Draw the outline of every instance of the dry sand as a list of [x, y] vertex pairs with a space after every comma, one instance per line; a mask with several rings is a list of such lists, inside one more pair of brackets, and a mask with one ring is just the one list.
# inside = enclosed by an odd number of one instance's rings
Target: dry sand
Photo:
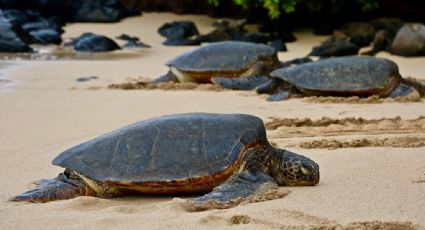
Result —
[[[192, 47], [165, 47], [160, 44], [163, 40], [155, 31], [164, 22], [179, 19], [194, 20], [202, 33], [209, 32], [212, 19], [202, 16], [182, 16], [146, 13], [143, 17], [129, 18], [118, 24], [73, 24], [66, 27], [65, 37], [77, 36], [86, 31], [96, 32], [112, 37], [125, 33], [140, 37], [143, 42], [150, 44], [153, 48], [134, 51], [121, 51], [110, 54], [88, 55], [81, 58], [93, 60], [30, 61], [0, 61], [0, 144], [1, 148], [0, 207], [0, 229], [214, 229], [218, 228], [243, 229], [404, 229], [424, 228], [425, 221], [425, 148], [417, 146], [413, 148], [373, 147], [325, 149], [319, 148], [306, 149], [299, 146], [302, 142], [333, 138], [339, 141], [387, 138], [394, 140], [398, 138], [424, 138], [423, 116], [425, 116], [425, 101], [409, 102], [386, 101], [379, 103], [316, 103], [302, 99], [293, 99], [281, 102], [266, 102], [264, 98], [250, 92], [191, 90], [168, 91], [160, 90], [127, 90], [107, 89], [108, 84], [125, 82], [128, 78], [148, 77], [153, 78], [166, 72], [168, 68], [163, 64], [169, 59]], [[33, 187], [33, 182], [43, 178], [52, 178], [63, 169], [51, 165], [51, 160], [62, 150], [119, 127], [150, 117], [185, 112], [247, 113], [257, 115], [265, 120], [306, 118], [316, 120], [330, 116], [330, 124], [321, 126], [303, 125], [296, 127], [278, 125], [268, 131], [269, 139], [277, 145], [310, 157], [319, 163], [321, 170], [321, 183], [316, 187], [281, 187], [282, 191], [291, 191], [289, 195], [276, 200], [245, 204], [230, 209], [199, 212], [188, 212], [180, 206], [183, 198], [138, 196], [104, 199], [85, 197], [42, 204], [14, 203], [6, 201], [9, 197]], [[279, 54], [280, 59], [287, 60], [306, 55], [314, 45], [319, 44], [325, 37], [312, 36], [308, 31], [298, 31], [296, 35], [300, 41], [288, 44], [289, 52]], [[381, 53], [377, 55], [389, 58], [399, 63], [402, 75], [425, 79], [425, 58], [403, 58]], [[100, 79], [77, 83], [76, 78], [96, 76]], [[352, 123], [340, 121], [351, 117], [362, 118], [364, 122]]]

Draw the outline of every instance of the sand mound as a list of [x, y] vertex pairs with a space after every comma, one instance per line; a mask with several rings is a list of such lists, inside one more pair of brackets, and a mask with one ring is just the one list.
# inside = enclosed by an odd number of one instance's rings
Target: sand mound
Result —
[[323, 117], [314, 121], [309, 118], [278, 118], [272, 117], [270, 121], [266, 123], [267, 129], [276, 129], [281, 126], [299, 127], [303, 126], [314, 127], [326, 127], [332, 125], [355, 125], [362, 126], [370, 124], [379, 124], [386, 123], [384, 124], [392, 123], [398, 127], [402, 127], [408, 124], [411, 124], [420, 128], [425, 124], [425, 117], [421, 116], [415, 119], [403, 120], [398, 116], [394, 118], [369, 119], [350, 117], [339, 119], [335, 119], [327, 117]]
[[389, 147], [406, 148], [410, 148], [425, 147], [425, 138], [409, 137], [397, 137], [395, 138], [365, 138], [349, 140], [348, 141], [332, 139], [325, 139], [303, 142], [298, 145], [303, 148], [325, 148], [330, 149], [343, 148], [366, 147]]
[[415, 225], [410, 222], [391, 222], [375, 221], [372, 221], [368, 222], [354, 222], [349, 224], [342, 227], [342, 229], [347, 230], [359, 230], [363, 229], [386, 230], [409, 230], [420, 229], [419, 227]]
[[[216, 225], [230, 226], [233, 225], [249, 224], [256, 225], [259, 229], [268, 228], [272, 229], [297, 230], [367, 230], [371, 229], [378, 230], [413, 230], [420, 229], [420, 227], [410, 222], [384, 221], [374, 221], [352, 222], [344, 225], [327, 219], [310, 215], [297, 211], [284, 211], [282, 214], [282, 222], [276, 222], [261, 218], [254, 217], [244, 214], [223, 215], [209, 214], [198, 221], [203, 224]], [[295, 221], [300, 223], [298, 224], [283, 224], [287, 218], [289, 222]]]
[[128, 82], [122, 83], [111, 84], [107, 87], [110, 89], [115, 89], [132, 90], [136, 89], [149, 90], [157, 89], [166, 90], [190, 90], [211, 91], [222, 91], [227, 90], [219, 86], [212, 84], [200, 84], [189, 82], [185, 83], [167, 82], [163, 82], [155, 84], [156, 83], [149, 83], [145, 80], [131, 79]]
[[379, 96], [375, 95], [369, 97], [363, 98], [357, 96], [347, 97], [322, 96], [316, 96], [306, 97], [302, 100], [305, 102], [312, 103], [334, 103], [357, 104], [376, 104], [390, 102], [417, 102], [421, 101], [421, 96], [417, 93], [415, 93], [408, 96], [403, 97], [391, 98], [380, 98]]

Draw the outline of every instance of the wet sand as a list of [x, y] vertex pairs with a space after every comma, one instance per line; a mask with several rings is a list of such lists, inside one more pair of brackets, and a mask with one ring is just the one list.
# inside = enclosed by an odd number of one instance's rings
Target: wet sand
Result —
[[[13, 81], [0, 87], [0, 140], [1, 152], [0, 229], [69, 229], [212, 229], [219, 228], [242, 229], [306, 229], [316, 228], [329, 229], [369, 229], [373, 227], [384, 229], [408, 229], [425, 227], [425, 146], [397, 146], [390, 145], [340, 146], [304, 148], [302, 143], [324, 140], [318, 143], [334, 140], [350, 143], [354, 140], [380, 140], [386, 138], [399, 144], [408, 138], [420, 138], [415, 143], [422, 141], [425, 136], [425, 128], [421, 116], [425, 116], [425, 99], [415, 102], [385, 101], [377, 103], [350, 103], [327, 101], [319, 103], [300, 98], [279, 102], [267, 102], [263, 97], [251, 92], [227, 91], [216, 91], [193, 88], [182, 90], [132, 90], [108, 89], [108, 85], [142, 77], [152, 79], [166, 72], [168, 68], [163, 64], [171, 58], [193, 47], [168, 47], [160, 45], [163, 40], [156, 32], [158, 27], [168, 21], [182, 19], [194, 20], [202, 34], [211, 30], [212, 19], [202, 16], [179, 16], [163, 13], [145, 13], [142, 17], [130, 18], [116, 24], [72, 24], [67, 26], [64, 37], [75, 37], [84, 32], [90, 31], [114, 37], [124, 33], [138, 37], [153, 48], [130, 51], [120, 51], [90, 60], [22, 61], [0, 61], [0, 78]], [[321, 182], [315, 187], [280, 187], [281, 191], [291, 191], [288, 195], [280, 199], [256, 203], [244, 204], [231, 209], [200, 212], [187, 212], [181, 205], [181, 200], [188, 197], [166, 197], [135, 196], [107, 199], [85, 197], [42, 204], [14, 203], [6, 201], [10, 197], [33, 187], [33, 183], [39, 179], [55, 177], [63, 169], [51, 165], [51, 160], [65, 149], [112, 130], [140, 120], [161, 115], [186, 112], [247, 113], [259, 116], [267, 122], [279, 121], [275, 128], [268, 125], [268, 137], [275, 145], [310, 157], [319, 163], [321, 170]], [[296, 32], [297, 42], [287, 44], [289, 52], [278, 53], [282, 61], [306, 55], [312, 47], [325, 39], [302, 30]], [[381, 53], [377, 56], [390, 58], [398, 63], [402, 75], [425, 79], [425, 58], [404, 58]], [[288, 119], [299, 119], [300, 126], [285, 125]], [[78, 83], [78, 78], [92, 76], [99, 78]], [[318, 125], [327, 116], [327, 122]], [[302, 122], [305, 117], [312, 122]]]

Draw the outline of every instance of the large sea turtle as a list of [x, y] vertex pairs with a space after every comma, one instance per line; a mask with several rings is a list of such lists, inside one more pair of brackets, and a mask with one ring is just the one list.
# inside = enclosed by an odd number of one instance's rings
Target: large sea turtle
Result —
[[65, 171], [55, 178], [41, 181], [36, 188], [14, 197], [10, 200], [17, 201], [44, 202], [63, 199], [69, 199], [79, 196], [93, 196], [106, 198], [129, 194], [175, 194], [208, 193], [188, 201], [196, 207], [212, 204], [217, 208], [227, 207], [230, 203], [266, 193], [276, 189], [278, 185], [316, 185], [319, 181], [319, 166], [308, 158], [286, 150], [273, 148], [267, 140], [264, 124], [260, 118], [243, 114], [226, 114], [189, 113], [165, 116], [145, 120], [111, 132], [71, 148], [63, 152], [53, 160], [53, 164], [64, 167]]
[[[271, 101], [282, 100], [289, 98], [294, 95], [309, 96], [356, 96], [365, 97], [373, 95], [377, 95], [381, 97], [398, 97], [418, 93], [422, 96], [425, 94], [425, 86], [417, 81], [402, 78], [399, 72], [397, 64], [390, 60], [383, 58], [379, 58], [364, 56], [350, 56], [342, 57], [330, 58], [318, 61], [277, 69], [270, 73], [270, 80], [256, 87], [257, 93], [266, 93], [273, 94], [267, 99]], [[212, 78], [213, 82], [226, 88], [241, 89], [245, 87], [236, 88], [241, 85], [247, 80], [238, 78], [234, 79]]]
[[167, 64], [170, 68], [169, 72], [153, 81], [154, 83], [170, 81], [207, 83], [210, 82], [211, 77], [218, 76], [226, 78], [246, 77], [259, 74], [259, 78], [254, 78], [258, 83], [262, 83], [267, 80], [267, 77], [261, 77], [262, 74], [267, 74], [281, 65], [277, 57], [277, 53], [272, 47], [267, 45], [236, 41], [226, 41], [222, 42], [211, 43], [189, 51], [167, 62]]

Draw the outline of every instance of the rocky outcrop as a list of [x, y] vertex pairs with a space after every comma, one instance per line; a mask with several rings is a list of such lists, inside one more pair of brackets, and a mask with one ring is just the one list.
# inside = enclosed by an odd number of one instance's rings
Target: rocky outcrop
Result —
[[420, 56], [425, 55], [425, 25], [421, 23], [407, 23], [399, 30], [394, 39], [391, 45], [390, 52], [393, 54], [404, 56]]
[[43, 44], [60, 44], [62, 40], [60, 35], [64, 32], [62, 28], [63, 24], [62, 20], [57, 17], [43, 17], [38, 11], [28, 10], [20, 10], [11, 9], [7, 10], [3, 10], [3, 19], [14, 23], [24, 31], [26, 35], [30, 37], [24, 41], [28, 44], [34, 43]]
[[0, 0], [0, 8], [5, 9], [35, 10], [47, 16], [60, 16], [64, 21], [81, 22], [115, 22], [120, 20], [125, 17], [140, 14], [141, 10], [140, 8], [141, 2], [134, 0], [30, 0], [32, 1], [24, 0]]
[[360, 47], [368, 46], [372, 41], [374, 38], [375, 33], [375, 29], [371, 24], [363, 22], [353, 22], [349, 23], [346, 23], [338, 30], [348, 36], [350, 42]]
[[22, 28], [19, 22], [15, 20], [9, 20], [5, 18], [2, 11], [0, 9], [0, 52], [31, 52], [32, 48], [28, 44], [31, 39], [28, 35]]

